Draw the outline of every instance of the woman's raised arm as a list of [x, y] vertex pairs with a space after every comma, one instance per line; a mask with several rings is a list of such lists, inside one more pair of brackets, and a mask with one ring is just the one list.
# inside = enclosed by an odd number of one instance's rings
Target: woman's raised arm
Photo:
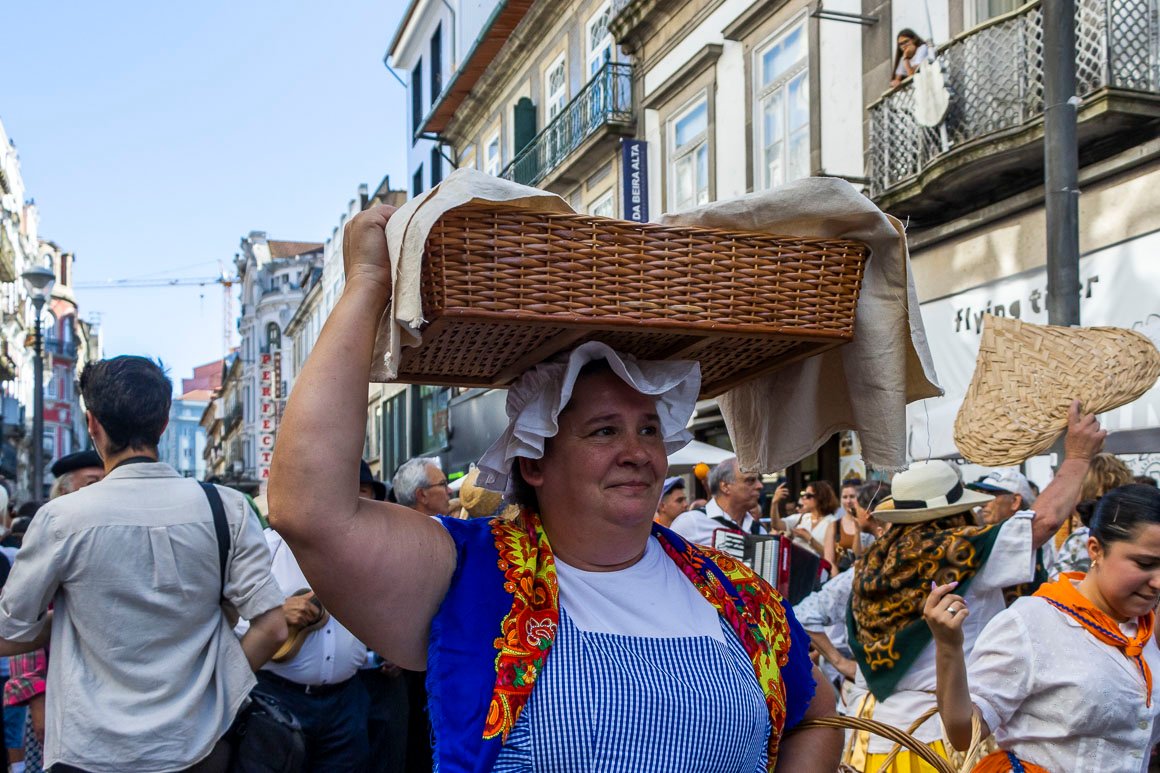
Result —
[[413, 669], [424, 669], [431, 620], [447, 590], [455, 565], [455, 545], [439, 522], [404, 507], [358, 497], [358, 472], [366, 424], [367, 390], [376, 329], [390, 298], [391, 274], [384, 228], [394, 209], [383, 205], [360, 213], [345, 226], [343, 248], [347, 284], [293, 388], [277, 438], [268, 493], [271, 525], [287, 540], [311, 586], [330, 611], [363, 642], [396, 664]]

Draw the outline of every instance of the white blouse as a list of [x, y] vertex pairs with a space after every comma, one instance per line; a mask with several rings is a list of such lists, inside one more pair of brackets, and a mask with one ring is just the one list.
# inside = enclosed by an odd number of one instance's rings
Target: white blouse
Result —
[[[980, 635], [968, 660], [968, 677], [972, 699], [1002, 748], [1050, 771], [1100, 771], [1104, 773], [1141, 773], [1148, 770], [1149, 751], [1157, 739], [1157, 717], [1160, 712], [1160, 654], [1153, 636], [1142, 652], [1154, 676], [1151, 707], [1146, 706], [1144, 679], [1136, 663], [1111, 646], [1103, 643], [1070, 617], [1040, 598], [1024, 597], [995, 617]], [[1135, 624], [1124, 630], [1134, 635]]]

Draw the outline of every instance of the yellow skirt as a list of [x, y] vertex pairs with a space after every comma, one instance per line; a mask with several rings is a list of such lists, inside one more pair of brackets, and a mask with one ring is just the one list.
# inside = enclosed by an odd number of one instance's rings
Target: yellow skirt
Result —
[[[884, 773], [937, 773], [936, 769], [912, 752], [905, 751], [900, 752], [890, 766], [886, 768], [881, 768], [889, 755], [885, 754], [867, 754], [864, 771], [868, 773], [876, 773], [880, 770]], [[945, 759], [949, 759], [943, 742], [936, 740], [928, 744], [939, 756]]]

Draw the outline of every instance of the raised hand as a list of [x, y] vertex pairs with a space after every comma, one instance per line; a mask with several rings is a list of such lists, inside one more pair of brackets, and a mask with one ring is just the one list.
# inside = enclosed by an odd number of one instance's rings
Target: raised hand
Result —
[[933, 584], [924, 606], [923, 615], [931, 631], [936, 643], [961, 647], [963, 642], [962, 626], [969, 613], [963, 597], [951, 592], [958, 586], [957, 581], [942, 586]]

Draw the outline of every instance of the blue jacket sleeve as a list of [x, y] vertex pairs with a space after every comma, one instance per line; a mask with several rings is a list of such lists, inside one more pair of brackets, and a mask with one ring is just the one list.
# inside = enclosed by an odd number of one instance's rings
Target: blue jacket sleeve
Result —
[[809, 656], [810, 639], [796, 618], [790, 605], [783, 600], [783, 606], [790, 632], [791, 642], [788, 661], [781, 669], [781, 674], [786, 690], [786, 719], [783, 733], [787, 732], [801, 722], [808, 707], [814, 696], [817, 686], [813, 676], [813, 664]]

